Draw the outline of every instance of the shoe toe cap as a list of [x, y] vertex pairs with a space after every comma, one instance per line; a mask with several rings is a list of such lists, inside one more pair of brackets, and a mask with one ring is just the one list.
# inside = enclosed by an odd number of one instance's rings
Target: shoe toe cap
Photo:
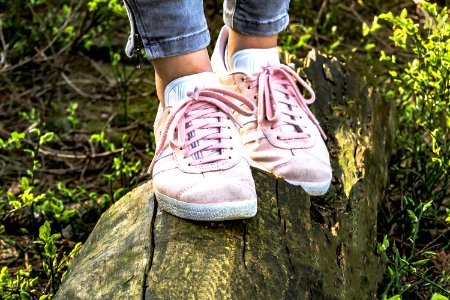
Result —
[[281, 177], [287, 180], [297, 182], [321, 182], [331, 180], [332, 173], [330, 165], [326, 163], [321, 160], [315, 159], [311, 157], [300, 157], [296, 156], [287, 162], [279, 165], [274, 168], [273, 172], [276, 176]]
[[195, 203], [218, 203], [242, 201], [256, 199], [256, 194], [253, 180], [247, 179], [241, 179], [217, 177], [218, 178], [206, 178], [200, 182], [185, 189], [180, 194], [180, 200], [184, 202]]

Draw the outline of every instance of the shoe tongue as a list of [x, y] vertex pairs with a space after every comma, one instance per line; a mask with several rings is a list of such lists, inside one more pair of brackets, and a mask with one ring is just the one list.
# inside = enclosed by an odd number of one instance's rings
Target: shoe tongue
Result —
[[261, 71], [261, 68], [270, 65], [275, 65], [280, 64], [278, 50], [275, 46], [274, 48], [262, 49], [246, 49], [238, 51], [234, 53], [231, 59], [231, 71], [240, 71], [249, 74], [254, 74]]
[[[166, 88], [164, 94], [164, 98], [166, 106], [174, 106], [188, 99], [187, 93], [194, 92], [196, 88], [213, 87], [221, 87], [220, 81], [214, 73], [209, 72], [202, 73], [181, 77], [169, 83]], [[198, 152], [193, 155], [194, 159], [198, 159], [221, 153], [217, 150], [203, 150], [205, 151]], [[196, 135], [196, 133], [201, 134], [205, 133], [205, 131], [212, 133], [216, 133], [220, 130], [216, 128], [212, 128], [210, 129], [198, 129], [188, 135], [190, 138]], [[190, 146], [190, 149], [194, 148], [197, 146], [201, 145], [207, 141], [200, 140]], [[196, 125], [195, 124], [201, 120], [194, 120], [187, 124], [187, 127]], [[195, 110], [187, 114], [192, 115], [198, 112], [198, 110]], [[209, 122], [217, 122], [217, 118], [213, 118]]]
[[194, 92], [195, 88], [212, 87], [221, 87], [220, 82], [216, 75], [211, 72], [204, 72], [196, 74], [181, 77], [174, 80], [169, 83], [166, 87], [164, 93], [164, 101], [166, 106], [173, 106], [178, 103], [186, 99], [188, 92]]

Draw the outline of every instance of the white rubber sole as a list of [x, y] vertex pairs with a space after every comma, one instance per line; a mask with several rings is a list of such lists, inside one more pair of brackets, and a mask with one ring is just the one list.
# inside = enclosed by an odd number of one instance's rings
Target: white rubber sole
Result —
[[218, 221], [242, 219], [250, 218], [255, 216], [257, 211], [257, 198], [246, 200], [222, 203], [211, 203], [201, 204], [182, 202], [165, 195], [159, 193], [155, 191], [156, 198], [162, 210], [181, 218], [200, 221]]
[[287, 180], [285, 178], [285, 181], [295, 186], [299, 186], [299, 185], [304, 189], [306, 193], [312, 196], [321, 196], [325, 194], [328, 190], [331, 183], [331, 179], [326, 181], [318, 182], [299, 182]]
[[[331, 177], [329, 180], [318, 182], [300, 182], [289, 180], [282, 178], [287, 182], [295, 186], [301, 186], [309, 196], [321, 196], [325, 194], [328, 190], [330, 186], [331, 182]], [[256, 162], [250, 159], [248, 159], [249, 163], [251, 166], [268, 173], [272, 173], [271, 172]]]

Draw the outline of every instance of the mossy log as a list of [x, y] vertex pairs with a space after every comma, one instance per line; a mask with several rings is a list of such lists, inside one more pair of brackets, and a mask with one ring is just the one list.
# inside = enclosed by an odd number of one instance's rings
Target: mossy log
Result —
[[329, 193], [322, 197], [310, 197], [301, 189], [260, 171], [253, 170], [258, 196], [258, 215], [252, 219], [222, 222], [195, 222], [178, 218], [159, 210], [152, 193], [151, 181], [135, 188], [104, 213], [74, 262], [57, 294], [55, 299], [375, 299], [378, 284], [385, 269], [376, 253], [377, 210], [385, 189], [392, 128], [392, 106], [385, 102], [340, 64], [312, 51], [301, 68], [317, 92], [317, 99], [314, 109], [329, 138], [327, 142], [332, 160], [333, 180]]

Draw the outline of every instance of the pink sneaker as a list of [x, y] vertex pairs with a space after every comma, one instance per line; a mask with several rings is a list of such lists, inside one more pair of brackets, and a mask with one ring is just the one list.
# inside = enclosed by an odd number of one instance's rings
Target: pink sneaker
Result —
[[[235, 124], [236, 120], [232, 113], [232, 109], [243, 115], [252, 115], [255, 110], [255, 106], [242, 95], [220, 88], [201, 88], [187, 94], [188, 96], [160, 111], [155, 122], [155, 137], [157, 146], [153, 160], [148, 171], [153, 173], [153, 185], [156, 197], [162, 209], [181, 218], [196, 220], [212, 221], [238, 219], [254, 217], [257, 210], [257, 198], [250, 168], [246, 158], [242, 156], [243, 150]], [[186, 87], [177, 88], [177, 84], [183, 86], [183, 78], [171, 82], [165, 92], [165, 96], [185, 93]], [[210, 76], [216, 77], [211, 72], [192, 75], [197, 77], [195, 82], [205, 82], [201, 77]], [[227, 97], [233, 98], [234, 102]]]
[[[252, 100], [257, 108], [256, 114], [250, 117], [242, 115], [237, 110], [235, 114], [243, 125], [239, 132], [252, 166], [269, 172], [284, 179], [291, 184], [301, 186], [308, 194], [316, 196], [325, 194], [330, 186], [332, 176], [329, 155], [324, 142], [326, 137], [318, 122], [307, 106], [315, 101], [314, 90], [291, 69], [279, 63], [278, 52], [276, 48], [268, 49], [248, 49], [239, 51], [233, 55], [232, 62], [233, 66], [229, 69], [225, 60], [229, 29], [225, 25], [221, 32], [212, 57], [212, 63], [214, 71], [219, 77], [223, 86], [228, 89], [242, 94]], [[307, 100], [300, 91], [295, 80], [311, 95]]]

